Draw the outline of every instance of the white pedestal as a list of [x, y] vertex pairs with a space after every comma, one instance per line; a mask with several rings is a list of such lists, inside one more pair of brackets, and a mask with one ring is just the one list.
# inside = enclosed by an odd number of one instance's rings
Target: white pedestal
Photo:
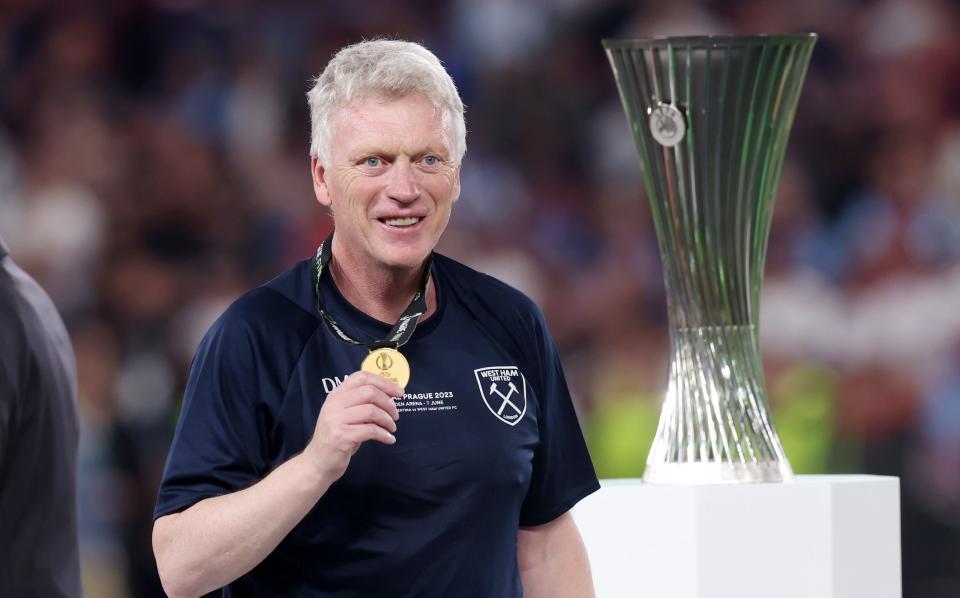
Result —
[[573, 513], [588, 551], [598, 598], [901, 598], [899, 483], [898, 478], [861, 475], [799, 476], [787, 483], [671, 486], [644, 484], [638, 480], [603, 480], [601, 489], [576, 506]]

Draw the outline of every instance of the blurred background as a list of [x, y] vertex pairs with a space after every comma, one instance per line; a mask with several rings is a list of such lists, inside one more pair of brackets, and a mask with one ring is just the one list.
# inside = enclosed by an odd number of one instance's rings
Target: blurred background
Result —
[[304, 93], [334, 51], [361, 38], [385, 35], [420, 41], [436, 52], [452, 73], [467, 105], [468, 143], [461, 196], [440, 251], [519, 286], [542, 306], [559, 346], [599, 476], [639, 477], [655, 429], [667, 375], [669, 341], [659, 256], [632, 140], [600, 42], [603, 37], [712, 33], [820, 33], [795, 122], [771, 232], [761, 323], [767, 381], [776, 424], [796, 473], [861, 472], [901, 477], [904, 597], [960, 596], [960, 14], [956, 3], [931, 0], [676, 0], [671, 2], [563, 0], [271, 2], [176, 0], [80, 3], [7, 0], [0, 4], [0, 228], [16, 260], [49, 290], [72, 332], [79, 368], [82, 430], [79, 481], [81, 551], [86, 591], [94, 598], [162, 596], [150, 549], [151, 511], [192, 353], [208, 325], [236, 296], [311, 254], [331, 225], [314, 201], [308, 169], [309, 124]]

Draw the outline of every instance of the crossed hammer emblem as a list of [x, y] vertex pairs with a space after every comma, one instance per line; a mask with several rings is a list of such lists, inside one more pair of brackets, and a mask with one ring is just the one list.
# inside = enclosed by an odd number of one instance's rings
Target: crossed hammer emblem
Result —
[[507, 404], [518, 414], [522, 414], [521, 409], [510, 400], [510, 397], [519, 392], [513, 382], [508, 383], [509, 389], [506, 395], [500, 392], [495, 381], [490, 386], [489, 394], [497, 394], [503, 401], [497, 412], [497, 416], [501, 416]]

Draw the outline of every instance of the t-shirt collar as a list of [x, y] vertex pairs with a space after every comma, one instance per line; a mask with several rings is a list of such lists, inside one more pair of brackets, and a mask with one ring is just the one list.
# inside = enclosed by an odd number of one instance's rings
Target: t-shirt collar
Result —
[[[336, 286], [332, 276], [326, 275], [321, 278], [320, 286], [321, 300], [326, 310], [333, 316], [336, 321], [358, 339], [363, 340], [373, 340], [383, 338], [392, 329], [392, 324], [380, 321], [363, 312], [351, 304], [342, 294]], [[412, 340], [418, 339], [436, 327], [442, 316], [444, 298], [441, 293], [437, 263], [435, 259], [432, 264], [432, 276], [436, 293], [437, 309], [427, 320], [419, 324]]]

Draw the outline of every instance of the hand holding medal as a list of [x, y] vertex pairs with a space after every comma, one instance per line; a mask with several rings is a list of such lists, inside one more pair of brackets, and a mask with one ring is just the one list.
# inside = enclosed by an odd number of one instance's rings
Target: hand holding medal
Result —
[[396, 444], [397, 421], [400, 417], [393, 398], [403, 395], [403, 390], [385, 378], [359, 370], [348, 376], [343, 382], [328, 394], [318, 416], [313, 436], [304, 451], [316, 468], [321, 477], [332, 483], [344, 474], [353, 455], [364, 442], [371, 440], [390, 445]]
[[339, 340], [350, 344], [367, 346], [370, 352], [360, 365], [360, 371], [354, 373], [328, 395], [320, 412], [313, 437], [304, 452], [311, 454], [322, 476], [335, 481], [345, 472], [351, 457], [364, 441], [373, 440], [390, 445], [395, 443], [396, 421], [400, 417], [393, 398], [401, 396], [410, 378], [409, 362], [397, 349], [410, 339], [417, 325], [417, 319], [427, 311], [426, 290], [429, 279], [430, 266], [428, 262], [422, 285], [405, 311], [385, 339], [373, 341], [357, 340], [344, 331], [324, 308], [320, 299], [320, 279], [331, 258], [332, 234], [317, 249], [315, 274], [317, 308], [328, 328]]

